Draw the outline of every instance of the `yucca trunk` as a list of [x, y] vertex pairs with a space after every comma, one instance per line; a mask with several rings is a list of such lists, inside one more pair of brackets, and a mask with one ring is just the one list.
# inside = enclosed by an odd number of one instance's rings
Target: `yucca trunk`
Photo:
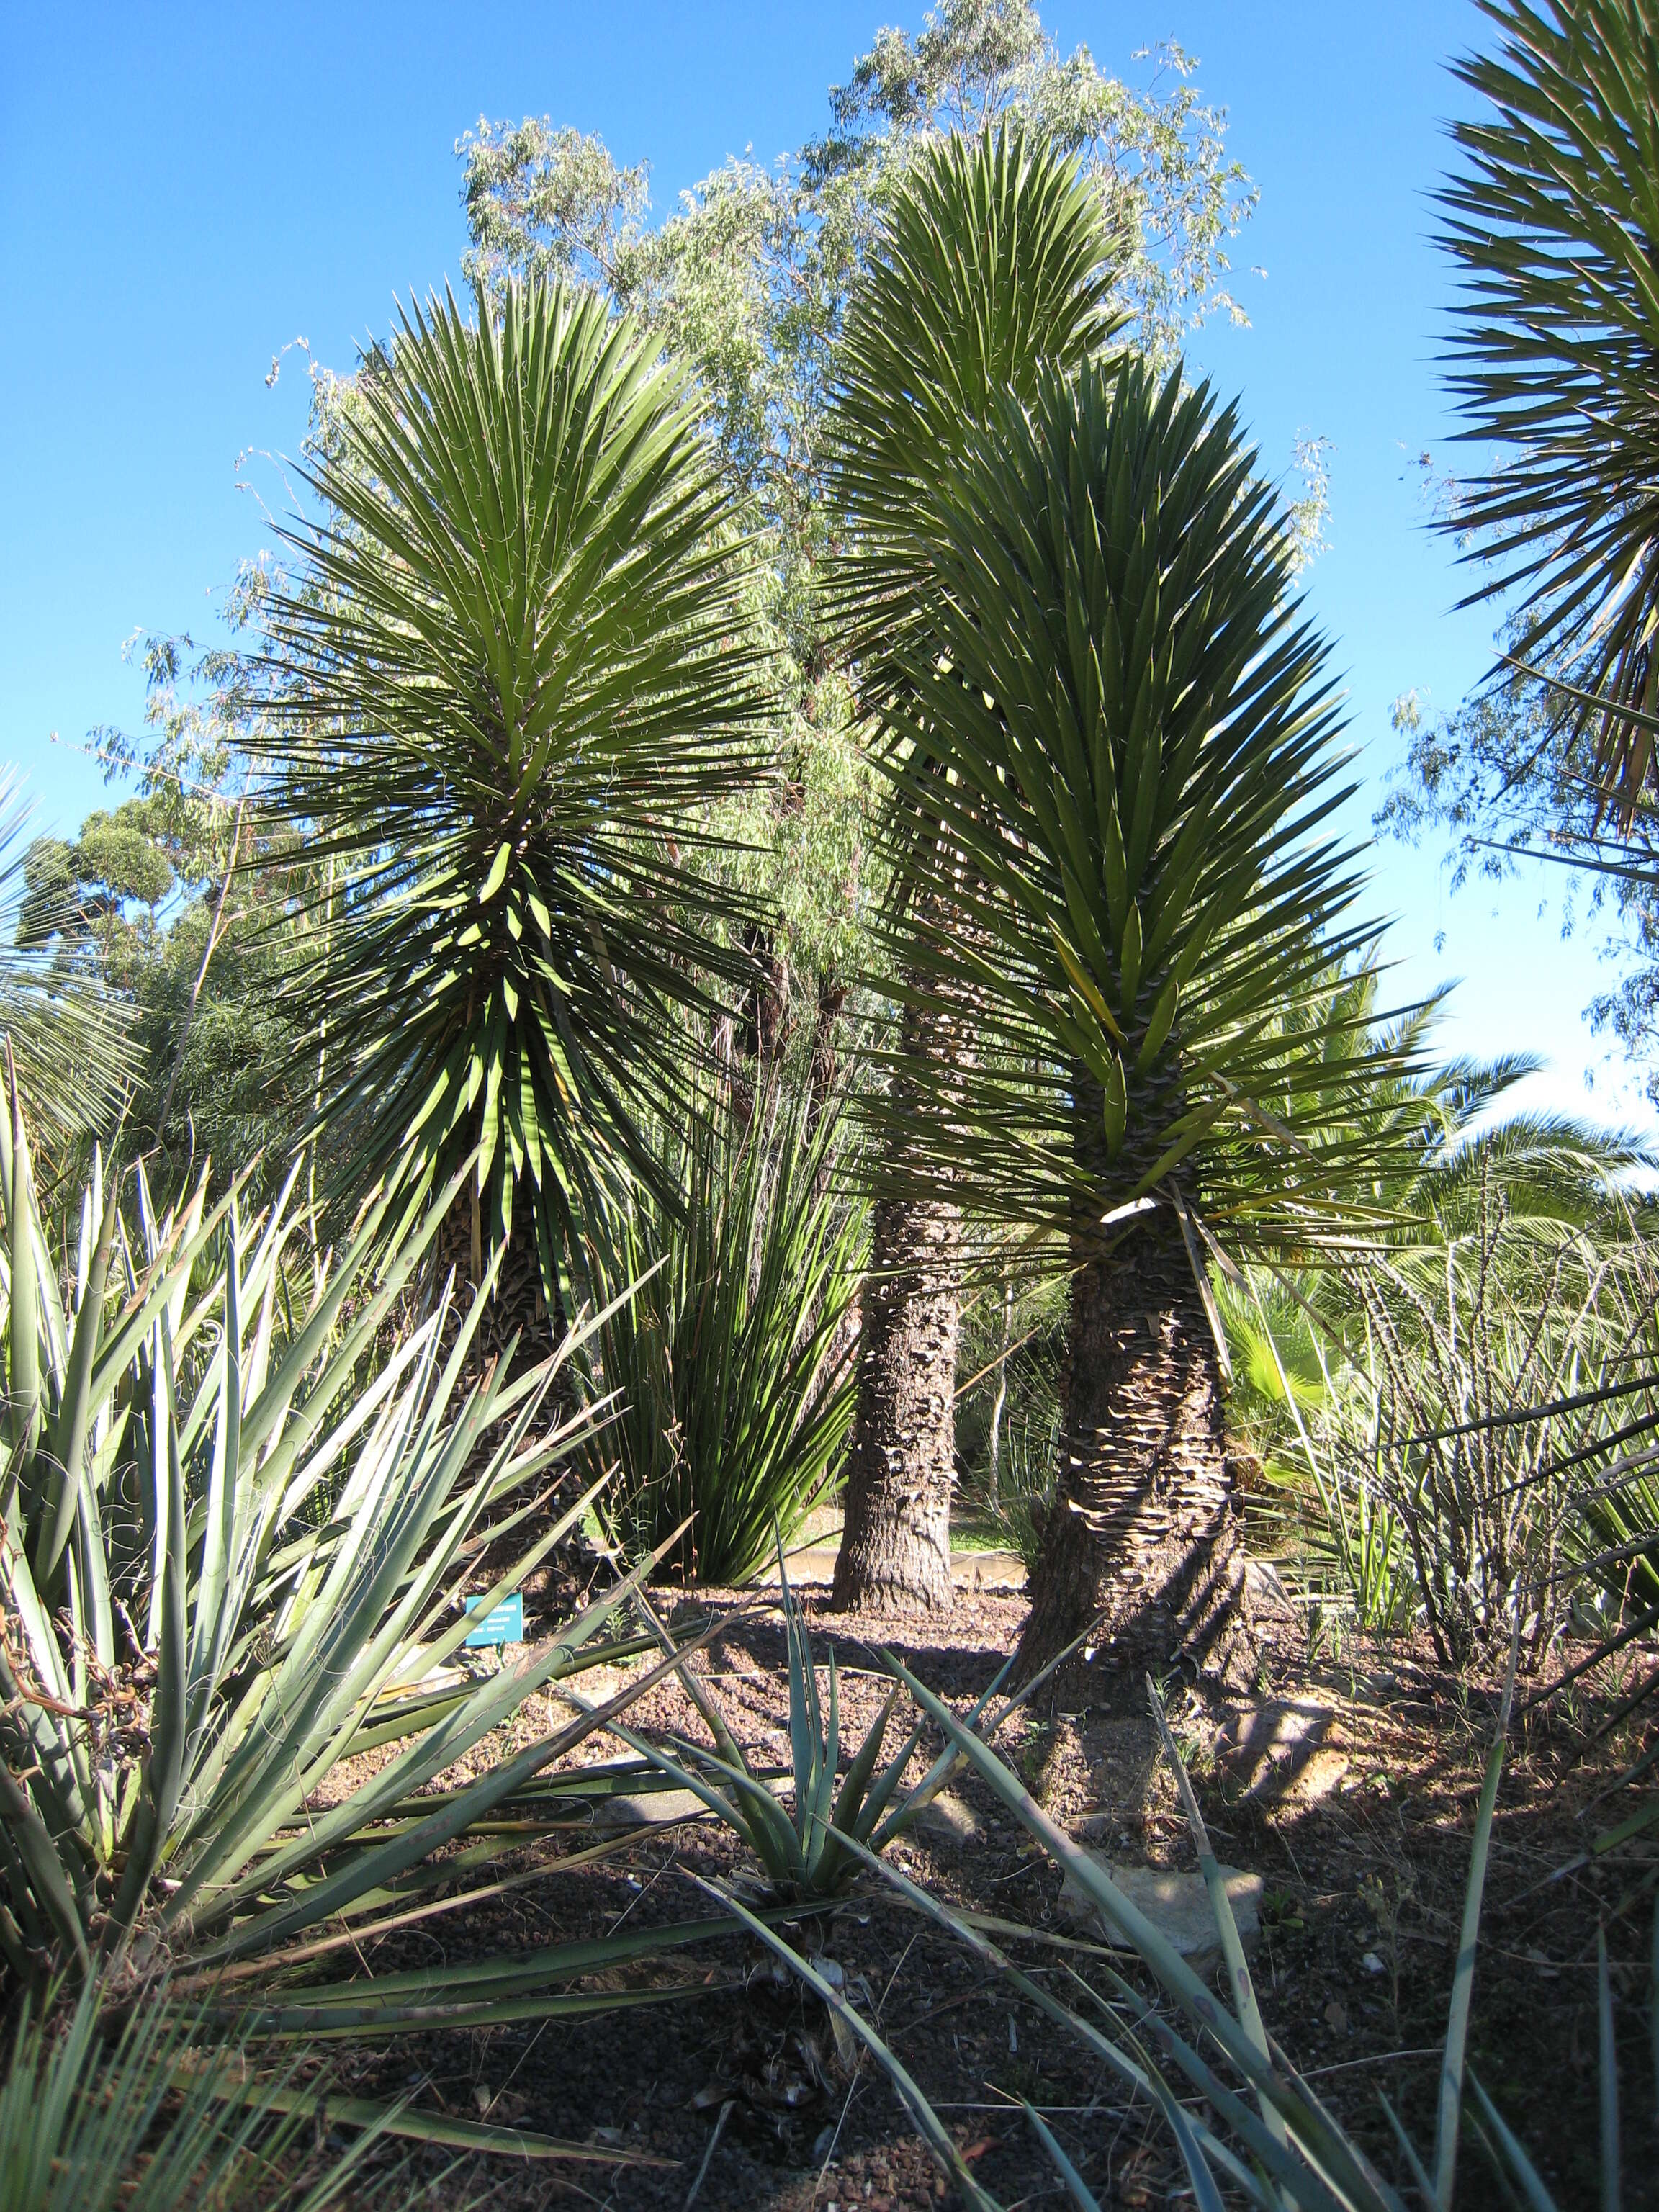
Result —
[[[872, 1210], [870, 1268], [862, 1293], [856, 1411], [847, 1468], [843, 1534], [834, 1577], [832, 1604], [839, 1609], [873, 1611], [951, 1607], [950, 1518], [955, 1454], [954, 1395], [959, 1322], [960, 1210], [947, 1198], [884, 1198]], [[959, 1044], [959, 1024], [948, 1015], [907, 1012], [902, 1030], [902, 1062], [892, 1091], [895, 1103], [939, 1081]]]
[[[526, 1209], [515, 1223], [495, 1279], [494, 1291], [481, 1316], [466, 1361], [465, 1380], [477, 1381], [491, 1362], [501, 1360], [516, 1334], [518, 1338], [511, 1370], [514, 1375], [549, 1358], [566, 1329], [562, 1300], [548, 1313], [532, 1224]], [[435, 1287], [440, 1289], [453, 1267], [456, 1288], [445, 1331], [446, 1349], [453, 1341], [488, 1269], [477, 1201], [471, 1190], [464, 1190], [449, 1208], [434, 1242]], [[556, 1382], [556, 1401], [563, 1387]]]
[[1234, 1672], [1247, 1637], [1242, 1528], [1225, 1445], [1218, 1352], [1176, 1217], [1160, 1202], [1115, 1249], [1103, 1254], [1081, 1231], [1074, 1237], [1057, 1493], [1031, 1586], [1031, 1609], [1019, 1650], [1017, 1675], [1026, 1680], [1103, 1614], [1093, 1643], [1113, 1659], [1135, 1666], [1192, 1659], [1204, 1672]]

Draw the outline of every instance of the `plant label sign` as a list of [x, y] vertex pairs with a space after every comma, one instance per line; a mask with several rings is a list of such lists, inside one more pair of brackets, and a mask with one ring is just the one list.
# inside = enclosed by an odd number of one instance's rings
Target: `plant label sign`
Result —
[[[524, 1641], [525, 1630], [522, 1594], [514, 1593], [488, 1611], [464, 1639], [467, 1648], [496, 1645]], [[471, 1597], [465, 1601], [468, 1614], [475, 1614], [483, 1601], [479, 1597]]]

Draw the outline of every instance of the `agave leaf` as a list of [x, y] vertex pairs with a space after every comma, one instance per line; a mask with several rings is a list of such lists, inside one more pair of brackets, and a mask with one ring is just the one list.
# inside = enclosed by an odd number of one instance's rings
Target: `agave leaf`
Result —
[[1189, 2017], [1212, 2033], [1249, 2082], [1281, 2112], [1304, 2152], [1330, 2175], [1334, 2186], [1358, 2205], [1394, 2204], [1396, 2200], [1362, 2165], [1353, 2148], [1312, 2100], [1289, 2081], [1279, 2066], [1264, 2059], [1249, 2034], [1218, 2002], [1159, 1930], [1085, 1852], [1053, 1823], [993, 1752], [890, 1653], [883, 1651], [882, 1662], [964, 1754], [981, 1777], [1089, 1896], [1091, 1903], [1138, 1954]]
[[[306, 1835], [216, 1888], [204, 1869], [238, 1861], [222, 1851], [218, 1861], [206, 1860], [168, 1904], [169, 1917], [182, 1915], [204, 1890], [210, 1893], [192, 1916], [198, 1929], [210, 1932], [249, 1898], [264, 1893], [403, 1799], [410, 1789], [453, 1762], [495, 1727], [532, 1692], [572, 1670], [574, 1633], [568, 1631], [480, 1687], [453, 1716], [411, 1745], [409, 1751], [323, 1817], [308, 1825]], [[227, 1937], [211, 1955], [228, 1961], [255, 1948], [266, 1948], [386, 1883], [475, 1824], [478, 1818], [599, 1728], [670, 1670], [666, 1661], [597, 1709], [580, 1705], [577, 1720], [497, 1765], [402, 1834], [369, 1849], [288, 1901], [252, 1918]], [[626, 1601], [632, 1591], [626, 1582], [582, 1617], [589, 1633]], [[654, 1563], [647, 1561], [635, 1573], [641, 1580]]]
[[[1523, 2148], [1471, 2069], [1467, 2075], [1470, 2092], [1476, 2101], [1489, 2138], [1501, 2154], [1501, 2167], [1508, 2182], [1519, 2188], [1532, 2212], [1559, 2212], [1559, 2208]], [[1427, 2188], [1428, 2183], [1419, 2166], [1420, 2185]]]
[[62, 1401], [47, 1434], [52, 1463], [45, 1498], [46, 1533], [40, 1559], [43, 1571], [50, 1576], [67, 1543], [81, 1499], [86, 1443], [90, 1418], [92, 1377], [112, 1244], [118, 1192], [112, 1188], [82, 1290]]
[[[1042, 1984], [1024, 1972], [988, 1936], [998, 1930], [1030, 1941], [1056, 1940], [1013, 1923], [993, 1923], [946, 1905], [855, 1838], [848, 1845], [853, 1854], [896, 1890], [906, 1904], [956, 1937], [1037, 2009], [1099, 2057], [1133, 2092], [1158, 2102], [1153, 2085], [1156, 2071], [1138, 2044], [1133, 2057], [1074, 2008], [1063, 2003]], [[1298, 2204], [1322, 2212], [1350, 2212], [1350, 2201], [1338, 2197], [1322, 2176], [1312, 2171], [1266, 2130], [1255, 2113], [1206, 2067], [1199, 2055], [1153, 2014], [1146, 2019], [1197, 2088]], [[1193, 2121], [1206, 2158], [1223, 2167], [1266, 2212], [1273, 2212], [1273, 2196], [1212, 2130]], [[1133, 1990], [1122, 1984], [1124, 1996], [1138, 2004]]]
[[[471, 2014], [473, 2008], [554, 1994], [553, 1985], [616, 1972], [623, 1968], [730, 1936], [730, 1923], [718, 1918], [680, 1923], [664, 1928], [631, 1927], [600, 1936], [550, 1945], [526, 1953], [382, 1974], [362, 1974], [338, 1983], [307, 1984], [274, 1993], [269, 2002], [247, 2015], [223, 2013], [224, 2021], [244, 2019], [259, 2034], [305, 2037], [358, 2030], [385, 2021], [396, 2026]], [[662, 1994], [686, 1994], [685, 1986], [675, 1985]], [[568, 1992], [574, 2004], [582, 2002], [584, 1992]], [[298, 1952], [282, 1954], [283, 1966]], [[658, 1992], [637, 1991], [642, 2000]]]
[[[1165, 1755], [1176, 1778], [1220, 1939], [1237, 2014], [1243, 2027], [1264, 2060], [1269, 2057], [1267, 2039], [1222, 1872], [1208, 1838], [1207, 1830], [1176, 1745], [1156, 1686], [1149, 1674], [1146, 1680], [1149, 1704]], [[1261, 2100], [1263, 2121], [1279, 2141], [1285, 2140], [1285, 2121], [1273, 2106], [1266, 2099]]]
[[1597, 1927], [1597, 1992], [1599, 2106], [1601, 2166], [1601, 2191], [1602, 2212], [1620, 2212], [1621, 2199], [1618, 2060], [1611, 1982], [1604, 1928]]

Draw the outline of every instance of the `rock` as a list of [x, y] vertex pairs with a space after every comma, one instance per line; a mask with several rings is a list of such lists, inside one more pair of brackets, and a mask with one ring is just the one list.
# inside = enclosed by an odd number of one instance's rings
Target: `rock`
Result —
[[1127, 1824], [1124, 1816], [1109, 1809], [1093, 1808], [1084, 1811], [1075, 1823], [1077, 1835], [1085, 1841], [1097, 1843], [1109, 1839], [1125, 1832]]
[[[1196, 1972], [1206, 1973], [1220, 1962], [1223, 1954], [1207, 1889], [1200, 1871], [1177, 1872], [1115, 1863], [1100, 1851], [1088, 1851], [1088, 1855], [1123, 1893], [1160, 1931]], [[1248, 1954], [1259, 1938], [1263, 1877], [1224, 1866], [1221, 1870], [1243, 1947]], [[1110, 1942], [1121, 1940], [1101, 1917], [1087, 1894], [1068, 1872], [1060, 1899], [1060, 1908], [1076, 1921], [1089, 1923]]]
[[960, 1847], [981, 1838], [983, 1826], [973, 1810], [949, 1790], [943, 1790], [920, 1814], [915, 1824], [916, 1832], [930, 1844], [943, 1844]]
[[702, 1816], [707, 1809], [700, 1798], [690, 1790], [680, 1789], [633, 1795], [615, 1795], [594, 1800], [594, 1826], [605, 1831], [669, 1824]]
[[1338, 1790], [1349, 1773], [1350, 1761], [1343, 1753], [1322, 1748], [1293, 1773], [1283, 1794], [1304, 1806], [1316, 1803]]
[[1003, 1549], [969, 1553], [957, 1552], [952, 1553], [952, 1575], [956, 1587], [972, 1591], [1018, 1591], [1026, 1585], [1026, 1567], [1020, 1553]]
[[1246, 1799], [1267, 1802], [1293, 1795], [1309, 1802], [1330, 1793], [1346, 1771], [1347, 1761], [1335, 1751], [1338, 1710], [1313, 1694], [1241, 1706], [1229, 1716], [1216, 1744], [1218, 1765]]

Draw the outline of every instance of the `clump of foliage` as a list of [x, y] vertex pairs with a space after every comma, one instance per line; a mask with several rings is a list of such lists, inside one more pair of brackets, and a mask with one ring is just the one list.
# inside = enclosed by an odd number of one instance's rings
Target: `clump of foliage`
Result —
[[778, 1082], [757, 1096], [732, 1090], [684, 1126], [660, 1130], [662, 1197], [645, 1185], [592, 1223], [588, 1239], [589, 1273], [605, 1311], [589, 1340], [586, 1370], [596, 1397], [615, 1396], [617, 1413], [592, 1443], [594, 1468], [617, 1466], [601, 1506], [604, 1520], [628, 1556], [658, 1555], [662, 1574], [727, 1586], [746, 1583], [763, 1563], [777, 1528], [787, 1538], [836, 1483], [851, 1419], [854, 1333], [849, 1323], [863, 1258], [864, 1207], [845, 1196], [845, 1145], [836, 1098]]
[[445, 1184], [463, 1157], [476, 1160], [474, 1253], [507, 1243], [518, 1219], [551, 1305], [575, 1223], [628, 1178], [657, 1171], [641, 1132], [648, 1114], [679, 1119], [691, 1104], [672, 1041], [675, 1009], [717, 1015], [708, 977], [747, 974], [690, 855], [707, 839], [703, 809], [752, 779], [753, 656], [724, 535], [727, 515], [714, 459], [695, 424], [686, 376], [598, 295], [538, 277], [467, 319], [452, 296], [410, 311], [387, 356], [364, 379], [311, 475], [327, 517], [296, 540], [305, 571], [271, 599], [264, 621], [285, 678], [275, 699], [276, 814], [350, 884], [339, 915], [289, 994], [336, 1042], [319, 1086], [319, 1119], [349, 1133], [359, 1186], [395, 1169], [418, 1193]]
[[249, 2081], [242, 2052], [225, 2044], [206, 2051], [191, 2047], [189, 2014], [159, 2004], [129, 2010], [118, 2032], [100, 2014], [100, 1992], [88, 1988], [61, 2022], [25, 2003], [14, 2024], [0, 2094], [0, 2198], [11, 2212], [170, 2212], [183, 2204], [222, 2212], [319, 2212], [344, 2200], [397, 2212], [423, 2199], [396, 2170], [372, 2179], [360, 2171], [382, 2130], [371, 2124], [319, 2174], [305, 2143], [318, 2108], [315, 2099], [281, 2075]]
[[1029, 1254], [1018, 1250], [1007, 1255], [1007, 1272], [999, 1277], [988, 1262], [965, 1298], [959, 1340], [956, 1434], [958, 1490], [957, 1526], [1018, 1552], [1029, 1571], [1035, 1565], [1048, 1508], [1053, 1500], [1060, 1426], [1068, 1284], [1064, 1274], [1033, 1274]]
[[[76, 838], [37, 837], [26, 853], [18, 941], [52, 957], [58, 969], [99, 984], [119, 1021], [126, 1048], [110, 1070], [119, 1078], [119, 1099], [94, 1092], [85, 1126], [106, 1138], [118, 1117], [123, 1158], [144, 1154], [152, 1189], [163, 1204], [181, 1199], [209, 1159], [228, 1165], [287, 1158], [312, 1103], [319, 1050], [326, 1058], [327, 1034], [282, 1005], [281, 983], [308, 949], [307, 901], [327, 896], [326, 870], [259, 816], [252, 800], [267, 739], [260, 684], [234, 647], [198, 651], [188, 636], [153, 636], [129, 642], [146, 676], [144, 741], [106, 728], [92, 732], [92, 745], [111, 782], [131, 781], [131, 793], [88, 816]], [[272, 578], [256, 562], [241, 572], [224, 608], [233, 640], [256, 626]]]
[[[1001, 1938], [1012, 1931], [970, 1918], [892, 1863], [854, 1842], [845, 1848], [896, 1889], [908, 1907], [951, 1934], [1002, 1986], [1076, 2041], [1115, 2084], [1158, 2113], [1174, 2142], [1194, 2203], [1219, 2210], [1225, 2192], [1266, 2211], [1405, 2212], [1407, 2197], [1381, 2176], [1367, 2154], [1267, 2030], [1219, 1863], [1153, 1684], [1146, 1684], [1155, 1720], [1179, 1792], [1208, 1896], [1226, 1973], [1227, 1998], [1219, 1997], [1112, 1877], [1110, 1870], [1052, 1820], [988, 1741], [890, 1657], [890, 1668], [945, 1740], [946, 1753], [969, 1767], [1109, 1929], [1115, 1954], [1097, 1972], [1079, 1958], [1060, 1977], [1019, 1965]], [[1525, 2148], [1468, 2063], [1468, 2049], [1486, 1879], [1514, 1687], [1514, 1647], [1479, 1798], [1439, 2076], [1432, 2148], [1421, 2150], [1383, 2100], [1416, 2202], [1447, 2212], [1458, 2202], [1471, 2138], [1509, 2200], [1554, 2212], [1554, 2202]], [[861, 2044], [885, 2071], [944, 2173], [975, 2212], [1000, 2212], [942, 2119], [873, 2025], [787, 1938], [727, 1892], [732, 1911], [835, 2012], [841, 2031]], [[1614, 1999], [1605, 1942], [1598, 1943], [1597, 2007], [1601, 2094], [1601, 2203], [1620, 2205], [1621, 2160]], [[1100, 2212], [1096, 2188], [1028, 2097], [1020, 2103], [1039, 2151], [1079, 2212]]]
[[[202, 1182], [181, 1212], [156, 1218], [140, 1171], [136, 1230], [95, 1161], [66, 1279], [35, 1203], [29, 1149], [15, 1097], [0, 1141], [7, 1246], [1, 1323], [9, 1406], [0, 1461], [0, 1958], [25, 1988], [152, 1974], [181, 1957], [199, 1968], [268, 1960], [300, 1931], [337, 1923], [319, 1952], [353, 1943], [352, 1924], [582, 1737], [586, 1722], [486, 1765], [469, 1786], [428, 1799], [432, 1779], [477, 1747], [533, 1692], [593, 1663], [595, 1638], [627, 1597], [626, 1583], [497, 1674], [446, 1676], [469, 1630], [461, 1600], [480, 1531], [489, 1525], [501, 1568], [483, 1595], [489, 1603], [519, 1583], [574, 1523], [585, 1501], [550, 1510], [559, 1473], [588, 1424], [538, 1420], [560, 1355], [509, 1386], [495, 1366], [465, 1389], [459, 1382], [479, 1303], [441, 1356], [446, 1299], [389, 1351], [382, 1334], [434, 1231], [437, 1216], [386, 1248], [382, 1198], [337, 1266], [294, 1265], [293, 1176], [264, 1214], [246, 1218], [236, 1188], [211, 1206]], [[352, 1755], [389, 1744], [396, 1755], [351, 1774]]]
[[1492, 678], [1451, 714], [1426, 718], [1414, 693], [1395, 708], [1406, 749], [1401, 781], [1377, 816], [1378, 825], [1413, 840], [1432, 828], [1453, 832], [1458, 875], [1505, 873], [1530, 856], [1569, 864], [1559, 880], [1568, 926], [1608, 905], [1620, 919], [1607, 948], [1623, 972], [1589, 1007], [1638, 1057], [1650, 1058], [1659, 1025], [1659, 904], [1652, 814], [1659, 690], [1654, 633], [1659, 580], [1652, 448], [1659, 358], [1659, 311], [1651, 281], [1659, 232], [1652, 191], [1659, 60], [1647, 9], [1637, 0], [1481, 0], [1497, 39], [1455, 66], [1477, 105], [1450, 128], [1460, 160], [1439, 191], [1443, 244], [1459, 281], [1459, 301], [1446, 356], [1464, 439], [1479, 457], [1451, 486], [1440, 522], [1482, 566], [1469, 599], [1503, 599], [1508, 611]]
[[842, 1771], [837, 1665], [830, 1651], [826, 1698], [821, 1696], [810, 1634], [789, 1582], [780, 1535], [775, 1547], [786, 1632], [792, 1799], [786, 1809], [763, 1772], [757, 1771], [727, 1725], [709, 1687], [689, 1664], [679, 1668], [679, 1678], [713, 1737], [713, 1748], [673, 1736], [666, 1747], [614, 1723], [612, 1730], [664, 1773], [694, 1792], [754, 1852], [770, 1893], [781, 1900], [810, 1901], [831, 1899], [857, 1875], [860, 1863], [849, 1844], [878, 1854], [910, 1827], [940, 1784], [938, 1771], [893, 1802], [921, 1736], [916, 1729], [882, 1763], [896, 1695], [890, 1695]]
[[1628, 1465], [1620, 1454], [1650, 1419], [1654, 1264], [1647, 1205], [1628, 1178], [1647, 1164], [1642, 1149], [1570, 1123], [1514, 1116], [1484, 1127], [1474, 1121], [1526, 1068], [1520, 1061], [1506, 1068], [1446, 1070], [1401, 1097], [1401, 1109], [1422, 1118], [1418, 1173], [1374, 1194], [1391, 1205], [1390, 1228], [1320, 1275], [1242, 1273], [1220, 1292], [1235, 1363], [1231, 1419], [1265, 1468], [1264, 1519], [1309, 1603], [1372, 1631], [1423, 1622], [1447, 1663], [1461, 1663], [1518, 1607], [1538, 1650], [1578, 1607], [1592, 1613], [1647, 1583], [1658, 1524], [1640, 1453]]
[[825, 567], [840, 526], [830, 485], [826, 414], [850, 300], [886, 210], [918, 149], [957, 130], [971, 135], [1002, 118], [1079, 158], [1103, 202], [1106, 228], [1125, 239], [1124, 301], [1143, 348], [1167, 360], [1188, 329], [1214, 313], [1243, 317], [1229, 285], [1228, 247], [1254, 210], [1255, 191], [1224, 146], [1224, 116], [1197, 92], [1188, 58], [1174, 45], [1156, 50], [1146, 81], [1136, 86], [1103, 74], [1085, 46], [1062, 55], [1028, 0], [942, 0], [916, 35], [885, 29], [830, 97], [830, 128], [788, 159], [730, 161], [687, 192], [665, 221], [652, 222], [647, 165], [621, 166], [599, 139], [545, 117], [480, 124], [458, 143], [471, 249], [465, 267], [492, 290], [509, 277], [574, 276], [600, 287], [690, 368], [750, 543], [743, 586], [766, 653], [763, 679], [777, 776], [741, 809], [741, 831], [758, 852], [727, 861], [728, 879], [764, 901], [766, 947], [779, 995], [826, 1026], [867, 958], [862, 915], [882, 873], [870, 839], [878, 795], [861, 750], [839, 627], [825, 598]]

